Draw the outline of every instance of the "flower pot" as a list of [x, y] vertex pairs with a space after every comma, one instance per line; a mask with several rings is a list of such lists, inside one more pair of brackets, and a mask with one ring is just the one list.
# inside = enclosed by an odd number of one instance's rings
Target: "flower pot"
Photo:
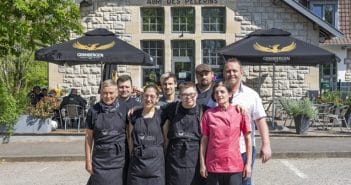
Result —
[[52, 131], [51, 119], [42, 119], [36, 118], [32, 116], [28, 115], [21, 115], [18, 120], [14, 127], [14, 132], [15, 134], [32, 133], [36, 134], [41, 133], [48, 133]]
[[310, 118], [307, 117], [303, 115], [296, 115], [298, 116], [294, 116], [295, 127], [297, 135], [298, 134], [307, 134], [308, 128], [309, 130], [310, 122]]

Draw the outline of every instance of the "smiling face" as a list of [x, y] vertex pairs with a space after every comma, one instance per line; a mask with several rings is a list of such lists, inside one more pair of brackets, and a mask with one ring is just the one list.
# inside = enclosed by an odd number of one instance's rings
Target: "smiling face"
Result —
[[112, 105], [115, 101], [118, 95], [117, 90], [117, 86], [115, 86], [111, 85], [113, 86], [108, 86], [103, 88], [101, 91], [101, 97], [104, 104], [108, 105]]
[[210, 86], [212, 84], [212, 80], [214, 76], [214, 73], [211, 71], [200, 71], [202, 72], [197, 72], [196, 75], [196, 79], [197, 77], [198, 84], [201, 88], [205, 88]]
[[190, 108], [195, 106], [196, 104], [197, 95], [197, 91], [196, 91], [195, 87], [188, 87], [186, 88], [182, 88], [180, 92], [180, 96], [182, 104], [185, 108]]
[[120, 98], [125, 99], [129, 98], [131, 96], [132, 90], [132, 82], [130, 80], [126, 80], [128, 81], [120, 82], [118, 84], [118, 93]]
[[243, 75], [243, 71], [239, 63], [240, 62], [236, 62], [230, 61], [231, 62], [227, 62], [225, 65], [223, 73], [226, 84], [227, 83], [232, 87], [240, 85], [241, 79]]
[[177, 85], [174, 78], [172, 77], [171, 77], [167, 79], [162, 82], [161, 85], [162, 90], [163, 94], [167, 96], [171, 96], [171, 95], [175, 94], [175, 90]]
[[158, 100], [159, 100], [158, 95], [156, 88], [152, 87], [148, 87], [144, 90], [143, 97], [143, 104], [144, 108], [152, 108], [157, 104]]
[[222, 106], [227, 105], [229, 104], [229, 100], [230, 96], [228, 89], [223, 85], [221, 85], [217, 86], [214, 90], [214, 97], [215, 101], [219, 104], [218, 105]]

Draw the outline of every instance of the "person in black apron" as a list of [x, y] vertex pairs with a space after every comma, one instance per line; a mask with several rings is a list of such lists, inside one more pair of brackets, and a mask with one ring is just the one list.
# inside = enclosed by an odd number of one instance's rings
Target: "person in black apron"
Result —
[[[117, 83], [111, 80], [107, 80], [103, 82], [101, 92], [101, 101], [88, 110], [86, 122], [87, 124], [85, 145], [86, 163], [86, 169], [91, 175], [87, 184], [90, 185], [125, 185], [126, 177], [125, 169], [126, 149], [126, 114], [123, 107], [122, 111], [117, 98]], [[92, 150], [92, 156], [90, 155]]]
[[163, 146], [164, 143], [161, 125], [161, 111], [155, 107], [158, 101], [158, 91], [156, 86], [150, 85], [145, 87], [143, 97], [143, 108], [133, 112], [128, 127], [128, 140], [130, 155], [131, 156], [128, 173], [128, 185], [165, 185], [164, 153]]
[[168, 105], [164, 110], [164, 114], [166, 114], [167, 120], [163, 127], [167, 145], [166, 158], [166, 185], [198, 185], [205, 184], [205, 182], [201, 177], [199, 171], [199, 152], [201, 136], [200, 123], [200, 118], [204, 108], [196, 103], [197, 94], [195, 84], [191, 82], [185, 82], [179, 86], [180, 90], [180, 96], [181, 102], [175, 102]]

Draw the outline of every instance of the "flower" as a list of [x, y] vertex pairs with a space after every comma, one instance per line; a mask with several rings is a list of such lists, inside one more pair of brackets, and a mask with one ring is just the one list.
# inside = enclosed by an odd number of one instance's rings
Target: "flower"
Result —
[[60, 104], [59, 100], [58, 99], [54, 97], [50, 97], [46, 96], [47, 97], [44, 97], [37, 103], [35, 107], [31, 107], [30, 110], [30, 114], [34, 117], [45, 119], [50, 118], [53, 116], [55, 109], [58, 109]]

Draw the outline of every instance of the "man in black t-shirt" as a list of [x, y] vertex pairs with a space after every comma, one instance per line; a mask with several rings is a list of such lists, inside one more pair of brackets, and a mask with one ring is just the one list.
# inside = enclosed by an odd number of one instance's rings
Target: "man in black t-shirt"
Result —
[[128, 75], [122, 75], [118, 77], [117, 82], [118, 94], [118, 98], [120, 105], [120, 106], [125, 107], [127, 113], [131, 108], [135, 107], [139, 107], [142, 105], [139, 98], [136, 97], [132, 97], [132, 90], [133, 92], [132, 84], [132, 80], [130, 76]]
[[78, 96], [77, 89], [72, 89], [70, 95], [67, 96], [63, 98], [63, 99], [60, 105], [60, 109], [64, 108], [64, 106], [69, 104], [78, 105], [83, 109], [81, 110], [85, 110], [85, 109], [87, 102], [86, 100], [79, 95]]
[[211, 99], [211, 97], [213, 89], [213, 82], [212, 82], [214, 75], [214, 73], [209, 65], [205, 64], [199, 64], [196, 68], [196, 77], [197, 81], [196, 88], [198, 95], [197, 100], [197, 104], [207, 106], [209, 102]]

